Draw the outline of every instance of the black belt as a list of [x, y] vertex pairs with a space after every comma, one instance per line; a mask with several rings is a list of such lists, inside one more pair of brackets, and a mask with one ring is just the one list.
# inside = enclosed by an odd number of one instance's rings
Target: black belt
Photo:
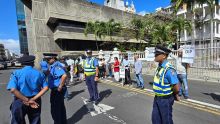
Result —
[[164, 96], [159, 96], [155, 95], [155, 98], [167, 99], [174, 96], [175, 95], [172, 94]]

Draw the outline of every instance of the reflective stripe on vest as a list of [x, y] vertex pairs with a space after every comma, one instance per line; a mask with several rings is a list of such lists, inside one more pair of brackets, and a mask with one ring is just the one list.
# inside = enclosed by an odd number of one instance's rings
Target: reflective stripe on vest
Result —
[[171, 64], [167, 62], [165, 68], [161, 67], [161, 69], [159, 69], [159, 66], [155, 74], [154, 78], [153, 89], [157, 97], [158, 96], [164, 96], [169, 95], [173, 93], [172, 88], [173, 87], [169, 84], [164, 84], [164, 78], [167, 70], [170, 68], [174, 69]]
[[83, 61], [84, 67], [84, 74], [87, 76], [91, 76], [95, 74], [96, 74], [96, 67], [94, 67], [93, 63], [94, 65], [93, 61], [94, 63], [94, 58], [92, 57], [89, 62], [89, 65], [86, 59], [84, 63]]

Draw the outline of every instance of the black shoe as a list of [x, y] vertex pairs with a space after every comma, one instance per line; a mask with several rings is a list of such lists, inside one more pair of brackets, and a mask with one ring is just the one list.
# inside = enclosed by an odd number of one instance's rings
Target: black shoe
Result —
[[139, 88], [142, 90], [145, 88], [143, 87]]
[[140, 86], [136, 86], [136, 88], [140, 88]]
[[184, 96], [184, 99], [189, 99], [189, 97], [188, 96]]

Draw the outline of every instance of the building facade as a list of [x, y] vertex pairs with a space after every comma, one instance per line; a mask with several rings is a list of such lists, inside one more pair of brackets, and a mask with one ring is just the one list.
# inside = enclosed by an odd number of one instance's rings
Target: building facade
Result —
[[16, 0], [16, 10], [17, 20], [18, 30], [19, 36], [20, 52], [22, 54], [28, 54], [28, 46], [27, 35], [26, 28], [25, 19], [24, 4], [20, 1], [22, 0]]
[[[181, 36], [181, 37], [180, 41], [183, 46], [183, 44], [194, 45], [195, 47], [195, 61], [193, 65], [195, 65], [199, 67], [209, 67], [214, 68], [216, 64], [217, 66], [217, 61], [220, 57], [220, 10], [220, 6], [219, 5], [215, 5], [213, 13], [211, 13], [210, 8], [207, 4], [199, 5], [201, 4], [196, 4], [194, 7], [195, 11], [196, 9], [193, 19], [194, 17], [194, 23], [191, 25], [196, 27], [194, 31], [192, 27], [192, 32], [190, 33], [185, 30], [177, 34]], [[192, 22], [192, 14], [191, 10], [187, 9], [187, 5], [185, 3], [177, 12], [177, 17], [181, 17], [186, 19]], [[157, 11], [163, 11], [170, 14], [174, 12], [174, 8], [173, 6], [169, 6], [165, 8], [158, 8]], [[213, 31], [210, 30], [213, 25]], [[213, 15], [213, 19], [212, 17], [211, 15]]]
[[6, 59], [5, 52], [5, 48], [3, 44], [0, 44], [0, 60], [5, 60]]
[[[100, 5], [82, 0], [22, 0], [25, 5], [25, 19], [27, 32], [29, 53], [36, 56], [36, 61], [38, 62], [42, 59], [42, 54], [46, 52], [50, 52], [57, 53], [61, 55], [72, 52], [76, 53], [78, 52], [82, 53], [87, 49], [91, 49], [97, 51], [96, 46], [97, 44], [101, 50], [101, 44], [104, 42], [113, 42], [111, 43], [121, 42], [125, 41], [125, 38], [118, 36], [113, 36], [114, 41], [112, 41], [110, 37], [106, 36], [105, 38], [100, 39], [96, 38], [94, 34], [89, 34], [85, 37], [84, 30], [88, 21], [104, 21], [106, 22], [112, 19], [125, 25], [129, 25], [130, 21], [135, 15], [127, 12]], [[132, 41], [132, 43], [140, 43], [137, 41]]]
[[112, 8], [124, 11], [131, 13], [136, 13], [135, 4], [134, 6], [133, 0], [131, 0], [131, 4], [130, 5], [128, 0], [126, 0], [126, 3], [125, 0], [105, 0], [104, 5]]

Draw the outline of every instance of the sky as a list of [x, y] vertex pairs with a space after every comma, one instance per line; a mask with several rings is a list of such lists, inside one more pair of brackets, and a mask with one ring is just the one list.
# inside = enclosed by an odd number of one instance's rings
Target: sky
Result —
[[[17, 0], [0, 0], [0, 43], [3, 43], [5, 47], [6, 48], [13, 52], [18, 53], [20, 52], [19, 47], [19, 40], [18, 33], [16, 12], [15, 1]], [[170, 0], [133, 0], [135, 6], [137, 11], [137, 13], [141, 13], [143, 14], [147, 12], [154, 12], [156, 8], [161, 7], [165, 7], [169, 5], [170, 4]], [[102, 5], [104, 4], [104, 0], [87, 0]], [[130, 4], [131, 2], [131, 0], [127, 0], [129, 1]]]

